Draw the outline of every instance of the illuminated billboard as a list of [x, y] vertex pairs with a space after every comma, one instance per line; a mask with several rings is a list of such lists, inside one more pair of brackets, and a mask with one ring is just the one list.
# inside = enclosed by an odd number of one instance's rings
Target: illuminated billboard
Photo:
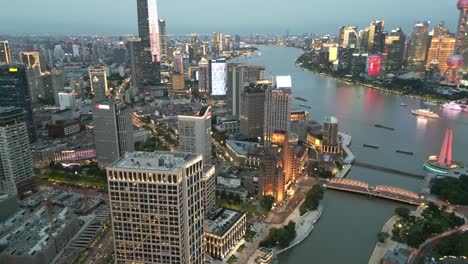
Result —
[[276, 79], [276, 84], [277, 88], [292, 88], [292, 83], [291, 76], [277, 76]]
[[226, 95], [227, 68], [226, 61], [225, 59], [216, 59], [210, 61], [210, 67], [211, 71], [210, 73], [211, 95], [216, 96], [222, 96]]
[[368, 76], [376, 76], [380, 75], [381, 66], [382, 58], [380, 55], [369, 55], [369, 57], [367, 59], [366, 67], [366, 71]]

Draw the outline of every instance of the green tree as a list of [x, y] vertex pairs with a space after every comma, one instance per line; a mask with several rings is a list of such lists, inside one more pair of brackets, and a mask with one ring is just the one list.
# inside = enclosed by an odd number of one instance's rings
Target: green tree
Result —
[[266, 211], [270, 211], [272, 207], [274, 202], [274, 198], [271, 196], [264, 196], [260, 202], [260, 206]]
[[395, 209], [395, 214], [403, 218], [408, 218], [410, 215], [410, 209], [403, 207], [399, 207]]

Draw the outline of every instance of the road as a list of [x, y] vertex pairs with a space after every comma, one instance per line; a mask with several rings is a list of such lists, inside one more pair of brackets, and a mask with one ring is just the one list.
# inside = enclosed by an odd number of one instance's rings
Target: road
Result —
[[109, 228], [100, 240], [93, 248], [88, 251], [88, 256], [89, 256], [84, 263], [91, 264], [105, 264], [109, 263], [106, 258], [112, 254], [113, 254], [114, 248], [112, 233], [112, 230], [113, 229]]
[[314, 178], [302, 178], [298, 181], [296, 190], [293, 196], [286, 204], [284, 208], [282, 208], [277, 212], [271, 213], [273, 214], [270, 223], [273, 224], [282, 224], [298, 205], [302, 202], [305, 197], [307, 192], [311, 189], [312, 186], [318, 183], [318, 180]]

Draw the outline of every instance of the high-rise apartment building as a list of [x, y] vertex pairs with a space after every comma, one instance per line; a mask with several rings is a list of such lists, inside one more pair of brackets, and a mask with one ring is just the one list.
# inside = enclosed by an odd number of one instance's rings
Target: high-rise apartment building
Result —
[[115, 252], [115, 263], [120, 264], [134, 263], [157, 264], [202, 264], [204, 259], [203, 252], [203, 197], [202, 186], [203, 164], [202, 156], [183, 152], [133, 152], [125, 155], [107, 168], [109, 196], [111, 210]]
[[413, 30], [409, 44], [407, 58], [408, 56], [408, 61], [409, 69], [420, 72], [424, 70], [424, 66], [426, 63], [428, 49], [430, 44], [429, 37], [429, 29], [430, 21], [421, 21], [423, 22], [418, 22], [413, 26]]
[[[138, 31], [139, 33], [140, 42], [135, 42], [138, 57], [137, 61], [141, 74], [136, 76], [142, 78], [137, 81], [143, 85], [155, 85], [160, 83], [160, 58], [161, 60], [159, 22], [158, 17], [156, 0], [137, 0]], [[142, 91], [141, 87], [139, 91]]]
[[168, 52], [167, 48], [166, 21], [164, 20], [159, 20], [158, 23], [159, 27], [160, 41], [160, 54], [161, 60], [167, 60]]
[[2, 41], [0, 41], [0, 64], [8, 64], [12, 63], [11, 58], [11, 54], [9, 44], [10, 43], [6, 40]]
[[223, 50], [223, 40], [222, 33], [220, 32], [214, 32], [213, 35], [212, 50], [215, 56], [220, 56]]
[[265, 103], [266, 95], [265, 90], [269, 88], [260, 85], [256, 85], [251, 87], [247, 87], [241, 97], [240, 124], [240, 132], [242, 136], [250, 138], [262, 138], [264, 131], [264, 119]]
[[387, 53], [386, 70], [391, 71], [397, 71], [402, 69], [404, 60], [406, 41], [406, 36], [401, 29], [402, 28], [398, 28], [391, 31], [390, 34], [386, 36], [385, 40], [385, 44]]
[[107, 77], [107, 66], [93, 66], [88, 69], [89, 75], [89, 79], [91, 87], [91, 90], [94, 95], [94, 101], [100, 101], [104, 100], [110, 95], [110, 91], [108, 86]]
[[448, 30], [444, 24], [439, 24], [434, 30], [427, 56], [426, 69], [428, 72], [431, 67], [431, 63], [433, 66], [434, 64], [438, 65], [439, 72], [443, 75], [447, 72], [448, 67], [447, 63], [448, 59], [454, 52], [456, 41], [456, 37], [450, 34]]
[[287, 88], [283, 88], [279, 89], [272, 89], [267, 92], [265, 96], [264, 113], [264, 127], [263, 140], [266, 142], [270, 142], [273, 133], [277, 131], [290, 132], [290, 116], [291, 94], [291, 90]]
[[232, 41], [232, 37], [230, 35], [226, 35], [224, 38], [223, 48], [224, 46], [223, 50], [227, 51], [231, 51], [233, 50]]
[[324, 122], [323, 131], [323, 137], [322, 148], [323, 152], [336, 154], [341, 152], [339, 151], [341, 151], [338, 132], [338, 119], [335, 117], [326, 117]]
[[124, 155], [125, 153], [134, 151], [133, 127], [131, 117], [131, 109], [119, 100], [105, 100], [103, 101], [96, 102], [93, 112], [94, 130], [95, 135], [96, 155], [98, 162], [101, 167], [106, 167]]
[[29, 88], [28, 87], [28, 83], [26, 75], [26, 69], [24, 65], [3, 64], [5, 65], [0, 65], [0, 107], [13, 106], [23, 108], [25, 111], [27, 126], [30, 142], [34, 142], [37, 140], [36, 131], [34, 123], [32, 106]]
[[22, 199], [32, 193], [37, 191], [36, 178], [33, 169], [31, 149], [29, 139], [25, 112], [22, 108], [14, 107], [0, 107], [0, 192], [12, 194], [16, 194]]
[[179, 150], [187, 152], [201, 154], [203, 158], [205, 164], [211, 164], [212, 156], [212, 149], [211, 126], [211, 107], [203, 107], [197, 115], [178, 115], [179, 145]]
[[241, 103], [241, 99], [245, 88], [256, 84], [256, 82], [265, 79], [265, 66], [250, 66], [245, 64], [229, 63], [227, 69], [227, 91], [226, 98], [228, 110], [231, 115], [236, 116], [240, 116]]
[[356, 48], [357, 46], [358, 37], [357, 32], [357, 27], [355, 26], [342, 26], [341, 28], [340, 26], [339, 37], [339, 47], [346, 48]]
[[141, 65], [139, 62], [140, 57], [139, 57], [141, 45], [140, 46], [141, 39], [139, 38], [129, 38], [128, 41], [127, 46], [129, 53], [130, 72], [132, 81], [132, 87], [134, 88], [138, 88], [141, 93], [143, 92], [143, 79], [144, 79], [142, 75]]
[[203, 93], [210, 93], [210, 69], [208, 60], [206, 58], [202, 58], [199, 63], [198, 66], [199, 71], [198, 72], [198, 92]]

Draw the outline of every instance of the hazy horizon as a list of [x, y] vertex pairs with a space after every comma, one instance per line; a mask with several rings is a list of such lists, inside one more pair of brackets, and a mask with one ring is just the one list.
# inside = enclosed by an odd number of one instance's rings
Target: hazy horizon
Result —
[[[456, 0], [398, 0], [388, 1], [354, 0], [331, 0], [327, 1], [291, 0], [286, 3], [281, 0], [239, 0], [233, 4], [225, 3], [215, 0], [200, 0], [196, 1], [178, 0], [158, 0], [159, 18], [166, 20], [168, 34], [210, 33], [217, 31], [226, 33], [246, 35], [256, 33], [269, 35], [284, 34], [289, 31], [293, 34], [309, 33], [324, 34], [337, 34], [341, 25], [357, 25], [360, 30], [369, 24], [371, 19], [384, 19], [386, 32], [401, 26], [406, 34], [410, 33], [413, 24], [417, 21], [430, 20], [433, 26], [444, 20], [452, 33], [455, 30], [459, 12], [456, 7]], [[0, 17], [0, 35], [88, 35], [93, 34], [110, 35], [137, 34], [136, 0], [82, 0], [78, 1], [56, 0], [24, 0], [15, 2], [10, 1], [2, 6], [3, 13]]]

